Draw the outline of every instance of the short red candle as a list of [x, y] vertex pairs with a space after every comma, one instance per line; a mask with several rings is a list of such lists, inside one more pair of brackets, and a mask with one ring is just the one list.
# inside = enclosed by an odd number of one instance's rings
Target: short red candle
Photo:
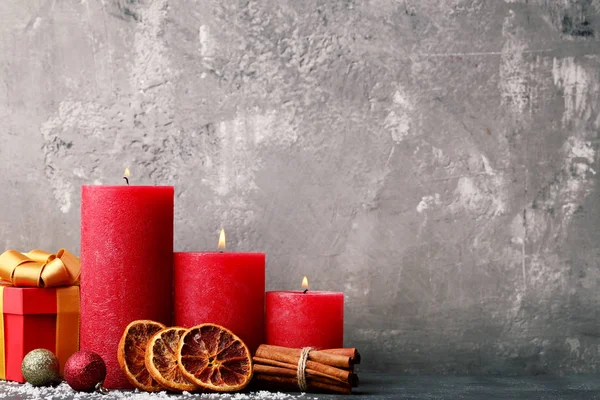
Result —
[[214, 323], [225, 327], [241, 338], [253, 354], [257, 347], [264, 342], [265, 278], [265, 253], [176, 252], [174, 256], [174, 321], [177, 326], [189, 327], [203, 323]]
[[310, 291], [272, 291], [266, 293], [266, 344], [297, 348], [310, 347], [318, 349], [343, 348], [344, 312], [344, 294], [340, 292]]
[[173, 233], [174, 187], [122, 186], [82, 186], [81, 210], [81, 299], [80, 348], [98, 353], [106, 362], [107, 374], [104, 386], [108, 388], [131, 388], [117, 362], [117, 347], [124, 330], [129, 323], [138, 319], [147, 319], [161, 322], [168, 326], [171, 324], [172, 302]]

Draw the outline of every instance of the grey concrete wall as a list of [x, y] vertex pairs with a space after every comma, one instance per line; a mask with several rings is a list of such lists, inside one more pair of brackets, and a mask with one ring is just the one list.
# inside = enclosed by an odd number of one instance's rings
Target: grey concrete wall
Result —
[[130, 166], [133, 184], [171, 184], [176, 186], [176, 250], [214, 249], [221, 225], [228, 233], [230, 249], [268, 252], [268, 289], [296, 289], [306, 273], [315, 288], [346, 292], [346, 344], [360, 347], [365, 354], [365, 368], [444, 373], [597, 373], [600, 368], [600, 311], [598, 147], [600, 120], [600, 0], [374, 0], [370, 1], [98, 0], [1, 0], [0, 5], [0, 161], [1, 174], [0, 241], [5, 248], [79, 249], [79, 187], [85, 183], [120, 184], [123, 168]]

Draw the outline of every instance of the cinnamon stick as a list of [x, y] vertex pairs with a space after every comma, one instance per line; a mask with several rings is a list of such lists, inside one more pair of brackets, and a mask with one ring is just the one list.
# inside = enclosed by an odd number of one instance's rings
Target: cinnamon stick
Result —
[[361, 360], [361, 356], [357, 349], [355, 348], [337, 348], [335, 349], [331, 349], [319, 350], [322, 352], [350, 357], [353, 364], [360, 364]]
[[[260, 345], [256, 352], [256, 356], [257, 358], [274, 360], [294, 365], [297, 365], [300, 358], [300, 349], [289, 349], [276, 346]], [[321, 372], [327, 375], [343, 382], [351, 382], [350, 379], [351, 372], [349, 371], [340, 369], [333, 366], [310, 360], [310, 353], [309, 355], [309, 359], [306, 364], [306, 367], [311, 370]], [[286, 350], [298, 350], [296, 355]], [[334, 356], [339, 357], [345, 358], [342, 356]], [[283, 351], [279, 349], [285, 349]]]
[[[326, 352], [315, 350], [313, 350], [309, 353], [308, 360], [335, 367], [348, 368], [352, 365], [351, 357], [342, 355], [326, 353]], [[259, 346], [256, 355], [259, 356], [258, 351], [263, 351], [275, 352], [300, 357], [302, 350], [295, 348], [288, 348], [279, 346], [267, 345], [264, 344]]]
[[[277, 366], [258, 364], [256, 358], [254, 358], [254, 373], [277, 376], [297, 377], [297, 366], [285, 363], [281, 363]], [[336, 378], [314, 370], [307, 368], [305, 372], [308, 379], [312, 379], [316, 381], [333, 384], [337, 384], [342, 383], [354, 387], [358, 386], [358, 376], [354, 374], [349, 375], [348, 381], [342, 381]]]
[[[296, 378], [285, 377], [259, 374], [255, 374], [253, 379], [262, 387], [274, 386], [278, 388], [283, 388], [293, 390], [299, 390]], [[327, 391], [336, 393], [347, 394], [351, 394], [351, 389], [349, 385], [339, 384], [333, 384], [316, 381], [313, 379], [307, 379], [307, 387], [309, 391]]]
[[[259, 374], [275, 376], [297, 378], [297, 371], [291, 369], [271, 366], [258, 364], [254, 364], [254, 373]], [[331, 378], [326, 376], [317, 376], [310, 374], [307, 370], [306, 373], [307, 380], [309, 379], [313, 381], [337, 385], [350, 386], [348, 382], [342, 382]]]

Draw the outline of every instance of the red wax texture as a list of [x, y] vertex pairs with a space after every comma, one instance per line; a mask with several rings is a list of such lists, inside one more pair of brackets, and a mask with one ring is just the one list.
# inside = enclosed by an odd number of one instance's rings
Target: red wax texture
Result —
[[297, 348], [310, 347], [317, 349], [343, 348], [344, 312], [344, 295], [340, 292], [309, 291], [305, 294], [301, 291], [274, 291], [266, 293], [266, 344]]
[[225, 327], [242, 339], [252, 353], [264, 342], [265, 278], [265, 253], [205, 253], [179, 252], [174, 254], [174, 319], [177, 326], [189, 327], [204, 323], [214, 323]]
[[119, 367], [117, 359], [117, 346], [126, 326], [134, 320], [143, 319], [158, 321], [169, 326], [172, 319], [173, 221], [174, 215], [174, 187], [114, 186], [83, 186], [81, 208], [81, 306], [80, 349], [96, 352], [105, 360], [108, 374], [103, 385], [108, 388], [132, 388]]

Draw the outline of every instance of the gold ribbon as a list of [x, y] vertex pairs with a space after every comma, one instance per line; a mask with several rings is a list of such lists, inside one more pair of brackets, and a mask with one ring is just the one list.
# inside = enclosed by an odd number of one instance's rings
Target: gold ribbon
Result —
[[56, 339], [55, 353], [59, 361], [61, 375], [62, 374], [66, 363], [70, 356], [79, 350], [79, 337], [80, 295], [79, 287], [73, 286], [69, 287], [56, 289], [57, 299]]
[[79, 283], [80, 271], [80, 263], [78, 258], [66, 250], [62, 249], [55, 254], [48, 253], [41, 250], [33, 250], [27, 253], [23, 253], [13, 250], [6, 250], [0, 257], [0, 280], [10, 282], [13, 286], [20, 287], [51, 287], [76, 285]]

